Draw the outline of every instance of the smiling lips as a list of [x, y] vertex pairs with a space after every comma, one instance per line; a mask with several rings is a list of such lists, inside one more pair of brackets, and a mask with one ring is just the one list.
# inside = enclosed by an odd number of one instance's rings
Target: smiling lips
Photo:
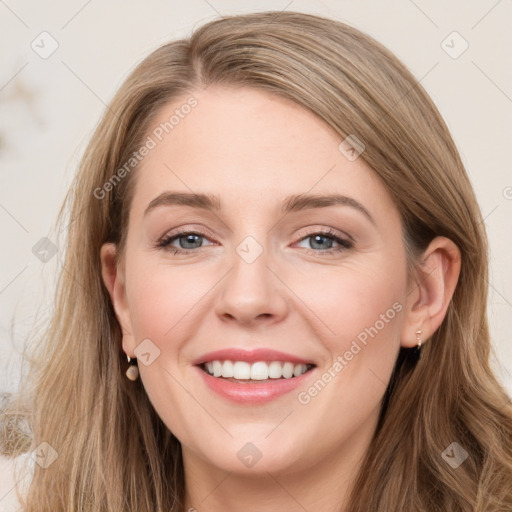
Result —
[[271, 379], [287, 379], [300, 376], [315, 366], [313, 362], [290, 354], [269, 349], [260, 348], [251, 351], [233, 348], [215, 351], [204, 355], [193, 363], [212, 376], [218, 378], [261, 381]]
[[308, 377], [316, 366], [313, 362], [293, 355], [268, 349], [258, 349], [251, 351], [236, 349], [227, 349], [208, 353], [194, 361], [194, 365], [198, 368], [202, 377], [209, 388], [224, 397], [234, 402], [256, 404], [267, 402], [294, 389]]
[[295, 364], [291, 362], [271, 361], [259, 361], [251, 363], [244, 361], [235, 361], [227, 360], [223, 361], [217, 360], [202, 364], [203, 369], [214, 377], [231, 378], [239, 380], [247, 380], [260, 381], [270, 379], [276, 379], [298, 377], [314, 366], [301, 363]]

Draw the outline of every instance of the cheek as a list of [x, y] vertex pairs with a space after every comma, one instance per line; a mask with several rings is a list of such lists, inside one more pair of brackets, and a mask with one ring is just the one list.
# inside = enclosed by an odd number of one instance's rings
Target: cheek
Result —
[[207, 292], [212, 289], [216, 281], [217, 274], [202, 270], [195, 266], [186, 267], [171, 267], [161, 263], [157, 264], [151, 263], [151, 259], [142, 256], [133, 260], [130, 270], [130, 281], [127, 290], [133, 333], [138, 339], [145, 338], [154, 339], [157, 344], [162, 342], [166, 339], [178, 340], [186, 331], [186, 326], [202, 307], [201, 302]]
[[[152, 359], [149, 365], [139, 364], [140, 377], [149, 398], [154, 407], [168, 428], [182, 441], [189, 440], [191, 425], [204, 421], [204, 410], [183, 390], [189, 388], [186, 364], [180, 365], [183, 349], [193, 337], [208, 292], [218, 279], [218, 274], [196, 268], [172, 267], [161, 262], [156, 262], [143, 253], [133, 254], [126, 267], [128, 276], [127, 291], [133, 335], [136, 346], [148, 338], [157, 348], [149, 345]], [[177, 416], [176, 409], [184, 413]], [[153, 360], [153, 353], [157, 354]]]
[[[318, 329], [315, 335], [322, 342], [330, 357], [322, 366], [318, 381], [312, 387], [300, 390], [299, 400], [313, 415], [324, 418], [327, 427], [334, 429], [344, 426], [343, 432], [363, 423], [368, 414], [377, 408], [388, 384], [399, 348], [403, 320], [404, 294], [406, 287], [406, 271], [399, 254], [393, 258], [383, 254], [372, 254], [358, 260], [328, 272], [316, 279], [300, 280], [302, 284], [297, 293], [314, 313]], [[333, 403], [338, 404], [338, 408], [331, 408]]]
[[[308, 416], [322, 418], [323, 429], [330, 434], [316, 441], [318, 450], [328, 452], [333, 442], [340, 442], [350, 436], [357, 438], [358, 433], [368, 428], [368, 418], [376, 420], [382, 398], [390, 379], [399, 348], [405, 284], [405, 277], [397, 270], [386, 269], [383, 262], [375, 267], [369, 265], [351, 266], [330, 274], [330, 278], [321, 289], [317, 287], [309, 291], [310, 304], [314, 304], [315, 313], [328, 328], [322, 327], [323, 337], [321, 338], [331, 357], [319, 372], [318, 379], [308, 387], [300, 390], [297, 399]], [[381, 268], [373, 272], [372, 268]]]
[[317, 337], [327, 342], [331, 353], [342, 351], [353, 339], [358, 339], [364, 343], [365, 339], [370, 337], [369, 330], [376, 336], [374, 327], [385, 337], [392, 336], [399, 331], [400, 323], [397, 319], [401, 310], [406, 284], [405, 271], [401, 271], [400, 258], [392, 259], [378, 255], [370, 255], [336, 267], [326, 268], [320, 272], [305, 272], [297, 277], [293, 283], [293, 290], [310, 311], [309, 317], [317, 319], [314, 323], [318, 325]]

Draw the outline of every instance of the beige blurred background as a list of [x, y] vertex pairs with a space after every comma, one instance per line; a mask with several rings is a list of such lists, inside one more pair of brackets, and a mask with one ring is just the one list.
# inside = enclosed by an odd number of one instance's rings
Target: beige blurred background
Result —
[[[495, 367], [506, 387], [512, 394], [512, 271], [510, 262], [512, 253], [512, 174], [511, 167], [512, 113], [512, 31], [512, 0], [447, 1], [404, 0], [342, 1], [243, 1], [203, 0], [176, 1], [58, 0], [47, 2], [0, 0], [0, 221], [3, 248], [0, 255], [0, 392], [16, 390], [20, 372], [20, 353], [29, 330], [52, 309], [53, 280], [65, 247], [50, 231], [65, 192], [73, 178], [79, 156], [108, 101], [130, 71], [148, 53], [166, 41], [189, 35], [194, 28], [220, 15], [269, 10], [295, 10], [336, 18], [363, 30], [392, 50], [412, 71], [433, 98], [451, 130], [476, 191], [491, 244], [491, 268], [489, 314], [496, 355]], [[46, 262], [41, 260], [41, 238], [48, 237], [59, 246], [55, 257], [47, 246]]]

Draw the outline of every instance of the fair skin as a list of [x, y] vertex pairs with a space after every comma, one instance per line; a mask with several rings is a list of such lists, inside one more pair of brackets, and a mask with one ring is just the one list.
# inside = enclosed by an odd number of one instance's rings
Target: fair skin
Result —
[[[210, 86], [205, 92], [193, 92], [199, 104], [146, 157], [137, 172], [130, 212], [126, 248], [117, 267], [114, 258], [117, 246], [105, 243], [101, 252], [103, 276], [123, 332], [122, 349], [133, 359], [137, 346], [147, 338], [161, 353], [148, 367], [139, 362], [140, 378], [157, 413], [182, 444], [186, 483], [186, 510], [193, 507], [200, 512], [253, 512], [321, 510], [325, 512], [341, 511], [357, 470], [374, 434], [381, 404], [400, 347], [415, 347], [418, 328], [426, 341], [443, 321], [460, 272], [460, 256], [457, 247], [445, 237], [435, 238], [425, 252], [416, 279], [407, 276], [400, 215], [384, 185], [361, 157], [351, 162], [337, 149], [342, 139], [312, 113], [291, 102], [253, 89]], [[271, 348], [312, 360], [316, 366], [299, 388], [263, 404], [234, 403], [207, 388], [192, 361], [209, 351], [230, 348]], [[382, 324], [378, 331], [326, 386], [306, 403], [298, 400], [350, 347], [365, 328]], [[338, 193], [357, 201], [371, 216], [348, 204], [298, 210], [283, 215], [280, 209], [286, 197], [305, 193], [319, 195]], [[219, 195], [221, 210], [211, 211], [185, 205], [160, 204], [144, 215], [150, 202], [166, 191]], [[250, 264], [235, 249], [249, 235], [257, 241], [263, 252]], [[246, 467], [236, 453], [250, 441], [262, 455], [254, 466]], [[163, 236], [174, 234], [177, 227], [205, 234], [191, 241], [185, 233], [165, 247], [156, 247]], [[185, 101], [181, 99], [162, 108], [152, 128], [165, 121]], [[345, 247], [334, 237], [354, 239], [352, 247]], [[335, 232], [318, 239], [313, 236], [328, 229]], [[391, 308], [385, 323], [375, 323]], [[173, 254], [171, 249], [181, 249], [185, 254]]]

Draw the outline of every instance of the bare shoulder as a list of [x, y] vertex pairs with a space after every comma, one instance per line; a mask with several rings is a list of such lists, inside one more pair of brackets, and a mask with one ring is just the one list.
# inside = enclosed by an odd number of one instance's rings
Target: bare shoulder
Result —
[[22, 493], [28, 488], [33, 470], [33, 462], [31, 458], [31, 452], [12, 458], [0, 456], [0, 510], [3, 512], [22, 512], [21, 505], [18, 499], [16, 488]]

